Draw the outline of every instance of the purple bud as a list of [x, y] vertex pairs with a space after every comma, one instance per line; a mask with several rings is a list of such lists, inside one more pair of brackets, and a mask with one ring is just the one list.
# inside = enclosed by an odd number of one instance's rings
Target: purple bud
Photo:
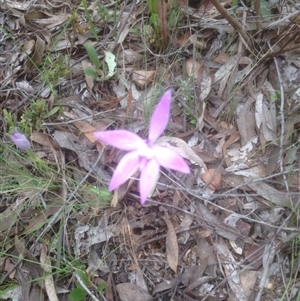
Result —
[[13, 142], [19, 149], [24, 150], [28, 150], [31, 146], [29, 141], [26, 136], [15, 130], [13, 134], [10, 137]]

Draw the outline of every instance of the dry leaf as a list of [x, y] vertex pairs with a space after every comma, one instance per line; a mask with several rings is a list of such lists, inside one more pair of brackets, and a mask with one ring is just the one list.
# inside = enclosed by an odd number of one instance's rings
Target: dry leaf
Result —
[[51, 274], [52, 271], [51, 266], [51, 262], [48, 256], [47, 255], [47, 247], [45, 243], [42, 243], [42, 245], [40, 257], [41, 266], [42, 266], [47, 274], [50, 274], [47, 276], [45, 276], [44, 281], [45, 288], [49, 299], [51, 301], [59, 301], [55, 288], [54, 280]]
[[[212, 83], [212, 79], [209, 73], [209, 69], [205, 67], [202, 71], [201, 74], [199, 72], [198, 77], [196, 83], [197, 87], [199, 87], [197, 93], [198, 91], [197, 95], [199, 100], [202, 101], [208, 96], [211, 90]], [[203, 107], [203, 112], [205, 108], [206, 107]], [[202, 103], [205, 104], [205, 102]]]
[[179, 254], [179, 250], [176, 232], [174, 227], [170, 220], [165, 216], [163, 216], [163, 220], [164, 220], [166, 224], [168, 229], [166, 237], [166, 247], [167, 261], [171, 269], [176, 273], [177, 273], [178, 260]]
[[8, 230], [9, 229], [14, 230], [15, 226], [14, 226], [18, 219], [18, 211], [16, 210], [12, 210], [9, 206], [6, 210], [0, 213], [0, 232], [3, 232]]
[[[257, 193], [267, 200], [270, 201], [270, 207], [271, 207], [275, 204], [281, 206], [290, 208], [292, 206], [291, 201], [290, 202], [288, 195], [287, 197], [284, 193], [280, 193], [279, 191], [265, 183], [259, 182], [251, 183], [250, 181], [253, 179], [249, 179], [251, 180], [244, 178], [245, 181], [250, 188]], [[249, 181], [250, 183], [248, 183], [247, 182]]]
[[148, 301], [152, 300], [152, 296], [138, 286], [132, 283], [121, 283], [116, 285], [116, 289], [119, 296], [122, 301]]
[[220, 171], [219, 171], [215, 169], [208, 169], [203, 175], [203, 180], [208, 186], [210, 188], [214, 190], [216, 190], [220, 188], [221, 186], [221, 175]]
[[[60, 212], [63, 205], [64, 205], [63, 201], [59, 198], [56, 199], [58, 200], [53, 200], [51, 206], [49, 206], [43, 211], [42, 211], [35, 216], [34, 219], [31, 220], [26, 228], [23, 233], [25, 234], [29, 234], [34, 232], [40, 229], [46, 224], [47, 224], [48, 218], [55, 215]], [[60, 217], [59, 215], [58, 218]]]
[[179, 38], [174, 41], [176, 43], [181, 46], [183, 46], [187, 47], [191, 45], [193, 41], [192, 40], [192, 35], [189, 33], [184, 33], [186, 34], [182, 34]]
[[242, 146], [246, 145], [252, 138], [256, 136], [255, 129], [255, 119], [254, 112], [251, 108], [253, 100], [249, 97], [244, 106], [242, 110], [238, 115], [237, 122], [238, 129], [241, 136], [241, 138]]
[[229, 75], [234, 67], [238, 64], [240, 56], [239, 54], [230, 58], [225, 65], [222, 66], [215, 74], [214, 79], [214, 83], [218, 82], [220, 80], [225, 77]]
[[87, 122], [83, 121], [74, 121], [74, 123], [73, 123], [77, 128], [77, 129], [81, 131], [89, 141], [93, 143], [97, 141], [97, 139], [94, 135], [95, 130], [96, 131], [95, 127], [94, 127]]
[[112, 280], [112, 272], [110, 272], [106, 282], [105, 295], [105, 296], [107, 300], [108, 301], [114, 301], [113, 293]]
[[217, 251], [219, 254], [221, 262], [225, 271], [226, 275], [228, 278], [228, 283], [230, 287], [239, 301], [248, 301], [245, 294], [244, 288], [243, 288], [239, 274], [239, 269], [237, 264], [235, 264], [236, 261], [234, 257], [228, 248], [226, 244], [222, 238], [218, 239], [220, 240], [216, 244]]
[[192, 58], [188, 58], [185, 63], [186, 71], [189, 77], [192, 77], [196, 79], [198, 78], [199, 74], [202, 74], [204, 68], [203, 65], [196, 61]]
[[35, 49], [31, 59], [28, 60], [24, 68], [24, 72], [27, 72], [33, 69], [34, 69], [34, 67], [39, 65], [41, 63], [46, 47], [45, 43], [37, 34], [36, 36]]
[[148, 84], [152, 82], [156, 71], [154, 70], [137, 70], [133, 72], [132, 78], [133, 82], [139, 87], [142, 88], [147, 84]]

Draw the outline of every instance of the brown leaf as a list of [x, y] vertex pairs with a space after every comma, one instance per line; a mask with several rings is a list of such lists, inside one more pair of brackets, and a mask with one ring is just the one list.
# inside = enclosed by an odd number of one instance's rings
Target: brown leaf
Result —
[[112, 280], [112, 274], [110, 271], [106, 284], [105, 292], [105, 296], [107, 300], [108, 301], [114, 301], [113, 293]]
[[96, 131], [95, 127], [94, 127], [87, 122], [83, 121], [74, 121], [74, 123], [73, 123], [77, 128], [78, 129], [84, 134], [87, 139], [93, 143], [97, 141], [96, 137], [94, 136], [94, 132]]
[[188, 75], [188, 76], [192, 77], [196, 79], [198, 78], [198, 76], [202, 74], [204, 69], [203, 65], [196, 61], [192, 58], [188, 58], [187, 60], [186, 58], [185, 65], [186, 71]]
[[249, 97], [244, 106], [237, 119], [237, 124], [239, 132], [241, 136], [241, 140], [242, 146], [246, 145], [252, 138], [256, 136], [255, 127], [255, 119], [254, 112], [251, 108], [253, 102], [252, 98]]
[[18, 211], [14, 210], [12, 210], [9, 206], [6, 210], [0, 213], [0, 232], [3, 232], [8, 230], [9, 229], [14, 229], [14, 226], [16, 222], [18, 219]]
[[240, 135], [239, 132], [235, 131], [229, 136], [229, 137], [226, 141], [224, 145], [223, 146], [222, 150], [224, 157], [226, 156], [226, 152], [227, 148], [240, 139]]
[[35, 50], [31, 58], [27, 62], [24, 69], [25, 71], [26, 72], [33, 69], [35, 65], [36, 66], [37, 66], [41, 63], [46, 47], [45, 42], [37, 35], [36, 34]]
[[170, 220], [165, 216], [163, 216], [163, 220], [164, 220], [166, 224], [168, 229], [166, 237], [166, 247], [167, 261], [171, 269], [176, 273], [177, 271], [178, 262], [179, 250], [176, 232], [174, 227]]
[[168, 25], [167, 12], [168, 8], [167, 3], [163, 0], [159, 0], [157, 1], [158, 9], [158, 25], [160, 29], [161, 39], [162, 37], [162, 42], [163, 46], [167, 46], [169, 41], [169, 37], [170, 35]]
[[25, 234], [29, 234], [34, 232], [38, 230], [47, 223], [48, 217], [52, 216], [58, 213], [61, 209], [64, 204], [62, 200], [59, 198], [55, 199], [57, 200], [52, 200], [52, 203], [50, 204], [46, 210], [42, 211], [32, 219], [26, 228], [24, 232]]
[[51, 274], [52, 271], [50, 258], [48, 257], [47, 252], [47, 247], [45, 243], [42, 243], [40, 258], [41, 265], [48, 274], [49, 272], [49, 275], [44, 277], [44, 283], [47, 295], [50, 301], [59, 301], [59, 299], [58, 299], [55, 287], [54, 280]]
[[192, 43], [192, 35], [189, 33], [184, 33], [186, 34], [182, 34], [179, 38], [178, 37], [175, 41], [178, 45], [187, 47], [191, 45]]
[[135, 84], [141, 88], [142, 88], [146, 85], [152, 82], [156, 71], [154, 70], [137, 70], [133, 72], [132, 76], [132, 80]]
[[[244, 179], [248, 186], [254, 191], [259, 194], [265, 199], [270, 202], [269, 204], [270, 206], [274, 206], [274, 204], [281, 206], [290, 208], [292, 205], [288, 197], [284, 194], [272, 187], [267, 184], [259, 182], [251, 183], [251, 179]], [[249, 182], [249, 183], [246, 182], [250, 181]]]
[[259, 242], [258, 245], [253, 245], [247, 248], [247, 249], [245, 252], [246, 260], [249, 262], [253, 269], [257, 270], [262, 264], [263, 260], [262, 261], [265, 248], [265, 243], [261, 242]]
[[215, 169], [208, 169], [203, 175], [203, 180], [211, 189], [216, 190], [220, 188], [221, 184], [221, 175], [220, 171], [219, 171]]
[[247, 301], [247, 299], [245, 295], [244, 287], [242, 286], [240, 277], [238, 271], [238, 267], [236, 263], [236, 261], [234, 257], [228, 248], [226, 244], [222, 238], [219, 238], [219, 240], [216, 244], [216, 248], [219, 255], [221, 259], [221, 263], [228, 278], [228, 283], [231, 289], [239, 301]]
[[116, 289], [119, 296], [122, 301], [133, 301], [131, 300], [138, 301], [148, 301], [152, 300], [152, 296], [138, 286], [132, 283], [121, 283], [117, 285], [116, 284]]

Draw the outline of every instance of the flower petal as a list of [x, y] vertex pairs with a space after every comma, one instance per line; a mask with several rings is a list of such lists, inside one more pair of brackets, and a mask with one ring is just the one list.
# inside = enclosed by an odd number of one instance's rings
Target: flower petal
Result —
[[149, 142], [153, 144], [163, 132], [165, 129], [169, 120], [170, 114], [171, 99], [172, 93], [171, 89], [168, 89], [163, 95], [161, 99], [157, 105], [153, 113], [150, 121], [149, 134]]
[[142, 169], [140, 177], [140, 184], [139, 182], [140, 192], [141, 204], [144, 204], [155, 186], [156, 183], [158, 179], [159, 173], [159, 166], [158, 162], [154, 159], [150, 160], [149, 161], [143, 169]]
[[156, 160], [158, 161], [160, 165], [166, 168], [167, 168], [179, 171], [183, 173], [190, 173], [190, 169], [188, 165], [182, 157], [174, 150], [170, 148], [155, 145], [153, 148], [155, 155]]
[[139, 149], [137, 148], [145, 147], [146, 145], [145, 141], [137, 135], [136, 134], [126, 130], [117, 130], [115, 131], [102, 131], [94, 132], [94, 136], [98, 139], [102, 141], [119, 149], [127, 151], [134, 150]]
[[23, 150], [27, 150], [32, 147], [31, 146], [29, 141], [26, 136], [15, 130], [13, 134], [10, 137], [13, 142], [19, 149]]
[[109, 189], [111, 191], [115, 189], [124, 183], [138, 170], [139, 166], [139, 157], [137, 152], [133, 151], [128, 153], [122, 158], [117, 166], [110, 182]]

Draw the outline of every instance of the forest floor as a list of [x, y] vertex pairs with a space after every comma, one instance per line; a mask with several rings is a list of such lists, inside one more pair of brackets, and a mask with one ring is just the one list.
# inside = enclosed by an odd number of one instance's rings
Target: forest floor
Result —
[[[0, 299], [16, 301], [40, 300], [167, 301], [221, 300], [234, 301], [300, 301], [299, 255], [300, 245], [299, 231], [300, 185], [299, 169], [300, 107], [300, 5], [297, 1], [186, 0], [56, 0], [24, 1], [0, 0], [0, 123], [1, 129], [0, 160]], [[143, 206], [140, 202], [138, 173], [114, 191], [108, 191], [109, 182], [116, 167], [125, 152], [104, 144], [93, 135], [95, 131], [126, 129], [146, 139], [152, 113], [161, 96], [168, 88], [172, 88], [172, 105], [169, 123], [158, 143], [179, 153], [192, 170], [188, 175], [162, 168], [156, 187]], [[24, 152], [13, 144], [10, 137], [16, 130], [28, 137], [31, 147]]]

